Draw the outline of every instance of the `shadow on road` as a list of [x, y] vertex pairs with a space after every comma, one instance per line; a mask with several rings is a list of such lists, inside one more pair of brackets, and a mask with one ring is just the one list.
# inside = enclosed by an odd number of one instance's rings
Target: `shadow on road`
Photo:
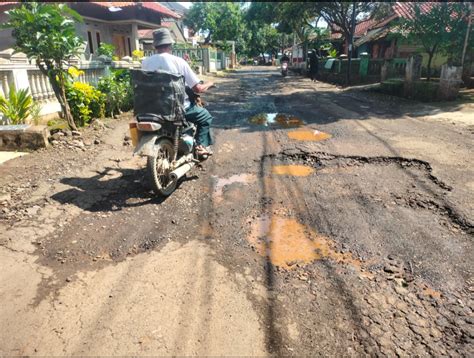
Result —
[[[50, 198], [62, 204], [72, 204], [86, 211], [93, 212], [98, 212], [119, 211], [125, 208], [139, 207], [150, 204], [161, 204], [167, 199], [156, 195], [151, 191], [151, 187], [147, 183], [142, 170], [133, 169], [113, 168], [109, 167], [91, 177], [70, 177], [61, 179], [61, 183], [73, 187], [55, 194]], [[185, 181], [196, 180], [196, 176], [184, 177], [178, 184], [178, 188]]]

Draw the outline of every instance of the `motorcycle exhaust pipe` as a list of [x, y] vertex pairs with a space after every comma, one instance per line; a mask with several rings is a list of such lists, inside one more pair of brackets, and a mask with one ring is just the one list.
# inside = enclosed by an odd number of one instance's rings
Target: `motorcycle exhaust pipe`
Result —
[[195, 163], [193, 162], [189, 163], [184, 164], [173, 171], [169, 174], [172, 181], [176, 181], [180, 179], [182, 177], [195, 166]]

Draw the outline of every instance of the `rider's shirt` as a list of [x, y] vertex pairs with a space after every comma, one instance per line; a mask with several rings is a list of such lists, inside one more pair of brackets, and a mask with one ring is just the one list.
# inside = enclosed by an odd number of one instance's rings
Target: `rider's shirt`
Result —
[[[193, 71], [185, 60], [181, 58], [168, 53], [162, 53], [160, 54], [156, 54], [147, 58], [143, 60], [142, 65], [142, 69], [145, 71], [154, 71], [161, 70], [182, 75], [184, 76], [185, 82], [188, 87], [192, 88], [201, 81]], [[184, 104], [186, 109], [190, 107], [191, 104], [187, 95]]]

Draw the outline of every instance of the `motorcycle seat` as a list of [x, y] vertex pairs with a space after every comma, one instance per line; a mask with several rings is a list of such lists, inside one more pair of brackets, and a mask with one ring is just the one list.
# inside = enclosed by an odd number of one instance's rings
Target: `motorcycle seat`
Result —
[[164, 121], [165, 121], [163, 117], [159, 115], [151, 113], [144, 113], [136, 116], [137, 122], [152, 122], [161, 123]]

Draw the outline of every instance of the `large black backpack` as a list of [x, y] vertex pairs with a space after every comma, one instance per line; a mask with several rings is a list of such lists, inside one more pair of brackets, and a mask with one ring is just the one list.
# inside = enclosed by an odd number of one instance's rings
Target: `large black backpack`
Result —
[[183, 119], [185, 111], [184, 107], [185, 93], [185, 86], [184, 77], [180, 75], [171, 73], [164, 71], [152, 71], [132, 70], [131, 73], [132, 82], [134, 87], [134, 114], [137, 115], [148, 113], [152, 113], [161, 116], [164, 120], [171, 121], [178, 121]]

